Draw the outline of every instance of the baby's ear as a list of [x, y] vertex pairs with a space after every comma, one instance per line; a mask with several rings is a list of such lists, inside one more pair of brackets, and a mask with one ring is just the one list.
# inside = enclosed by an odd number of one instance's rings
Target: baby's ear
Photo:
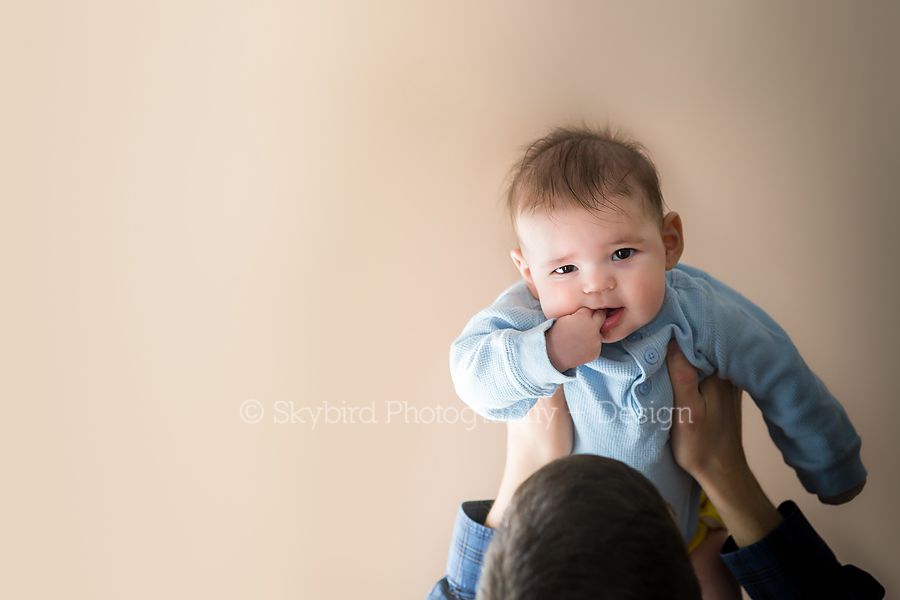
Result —
[[523, 256], [521, 249], [518, 248], [511, 250], [510, 255], [517, 269], [518, 269], [532, 294], [537, 298], [539, 298], [530, 269]]
[[666, 256], [666, 270], [670, 270], [677, 264], [680, 259], [684, 249], [684, 240], [682, 223], [679, 215], [675, 212], [668, 212], [663, 219], [662, 232], [662, 237], [665, 248]]

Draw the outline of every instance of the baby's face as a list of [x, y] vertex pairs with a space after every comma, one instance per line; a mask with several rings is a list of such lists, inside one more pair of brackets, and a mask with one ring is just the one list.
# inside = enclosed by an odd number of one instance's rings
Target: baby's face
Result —
[[661, 228], [657, 219], [647, 213], [638, 199], [616, 198], [614, 202], [622, 209], [618, 211], [610, 209], [596, 214], [579, 207], [567, 207], [554, 212], [519, 216], [517, 223], [521, 249], [512, 251], [513, 258], [532, 292], [540, 301], [543, 312], [548, 319], [571, 314], [583, 307], [608, 310], [601, 331], [605, 342], [616, 342], [648, 323], [661, 308], [665, 291], [665, 271], [674, 267], [680, 257], [683, 243], [680, 219], [676, 213], [667, 213]]

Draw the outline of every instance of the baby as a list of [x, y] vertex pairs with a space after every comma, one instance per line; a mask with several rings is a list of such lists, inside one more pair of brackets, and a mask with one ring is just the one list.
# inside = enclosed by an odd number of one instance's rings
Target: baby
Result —
[[669, 444], [670, 419], [690, 417], [672, 413], [672, 391], [665, 364], [666, 345], [673, 337], [692, 364], [705, 376], [714, 372], [749, 392], [763, 413], [770, 435], [806, 489], [828, 503], [847, 502], [862, 490], [867, 474], [859, 455], [861, 441], [840, 404], [808, 368], [785, 332], [767, 314], [732, 289], [699, 270], [678, 263], [685, 245], [679, 214], [665, 211], [656, 170], [640, 146], [599, 131], [560, 129], [531, 145], [514, 174], [508, 196], [508, 208], [520, 245], [510, 253], [523, 278], [470, 321], [451, 349], [451, 372], [458, 395], [478, 413], [496, 420], [521, 419], [539, 398], [551, 396], [561, 384], [574, 421], [576, 453], [593, 453], [618, 459], [646, 474], [673, 508], [686, 541], [698, 531], [699, 486], [675, 463]]

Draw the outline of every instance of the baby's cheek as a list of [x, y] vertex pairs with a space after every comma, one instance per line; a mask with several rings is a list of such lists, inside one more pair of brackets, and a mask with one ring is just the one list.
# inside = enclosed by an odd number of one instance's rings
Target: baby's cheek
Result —
[[569, 313], [563, 312], [558, 299], [548, 295], [549, 294], [545, 294], [541, 300], [541, 308], [544, 312], [544, 316], [550, 319], [557, 319]]
[[538, 291], [541, 296], [536, 296], [540, 300], [542, 309], [547, 319], [558, 318], [573, 314], [582, 307], [586, 297], [581, 291], [580, 288], [558, 284], [554, 285], [549, 282], [539, 282]]
[[645, 311], [648, 322], [657, 314], [662, 307], [665, 293], [665, 283], [664, 279], [661, 281], [654, 281], [653, 284], [647, 286], [646, 293], [643, 303], [645, 307]]
[[546, 304], [542, 302], [541, 307], [546, 319], [552, 319], [561, 317], [563, 315], [556, 307], [551, 304]]
[[576, 312], [582, 305], [569, 298], [556, 296], [548, 298], [546, 293], [542, 302], [542, 308], [546, 317], [549, 319], [570, 315]]

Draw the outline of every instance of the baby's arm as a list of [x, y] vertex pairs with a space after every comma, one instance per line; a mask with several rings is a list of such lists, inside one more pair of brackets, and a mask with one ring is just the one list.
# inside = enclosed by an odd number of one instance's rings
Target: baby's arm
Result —
[[450, 360], [451, 373], [458, 396], [479, 413], [492, 419], [505, 420], [522, 418], [539, 398], [551, 396], [559, 385], [574, 379], [574, 368], [598, 358], [602, 341], [599, 331], [604, 312], [584, 309], [556, 320], [547, 320], [541, 311], [540, 306], [522, 282], [510, 288], [489, 308], [477, 313], [451, 347]]
[[762, 412], [771, 437], [781, 451], [786, 463], [793, 467], [805, 488], [827, 503], [847, 502], [860, 492], [865, 483], [866, 473], [859, 456], [861, 441], [842, 406], [821, 381], [808, 367], [783, 329], [763, 311], [735, 291], [710, 277], [704, 276], [712, 289], [710, 297], [712, 320], [709, 352], [713, 353], [712, 362], [717, 365], [720, 375], [747, 390]]

